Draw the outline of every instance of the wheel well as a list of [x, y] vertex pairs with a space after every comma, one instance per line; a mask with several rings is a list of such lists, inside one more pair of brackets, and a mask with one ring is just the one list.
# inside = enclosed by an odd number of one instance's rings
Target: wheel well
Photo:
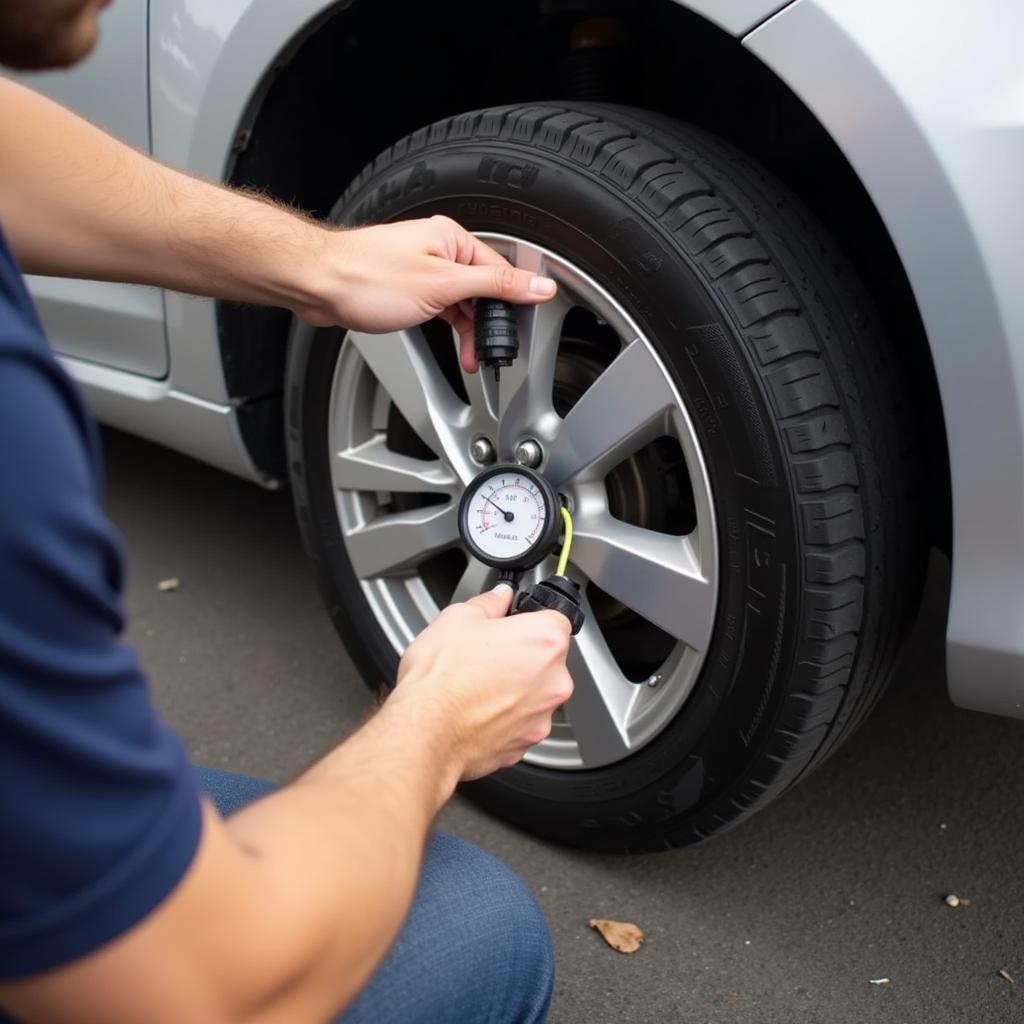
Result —
[[[357, 0], [320, 25], [293, 54], [266, 89], [250, 130], [241, 135], [230, 182], [258, 189], [319, 216], [325, 216], [351, 179], [382, 149], [418, 127], [459, 111], [499, 104], [564, 98], [595, 99], [630, 104], [694, 123], [732, 142], [768, 166], [813, 209], [857, 268], [883, 315], [914, 385], [912, 395], [934, 492], [931, 496], [933, 542], [948, 550], [951, 530], [949, 471], [941, 406], [928, 343], [911, 288], [888, 232], [860, 181], [827, 132], [798, 98], [736, 39], [671, 0], [495, 0], [444, 0], [443, 4], [407, 4], [397, 0]], [[219, 308], [220, 343], [229, 392], [239, 403], [240, 425], [254, 459], [268, 473], [284, 475], [281, 399], [289, 316], [286, 312], [223, 303]]]

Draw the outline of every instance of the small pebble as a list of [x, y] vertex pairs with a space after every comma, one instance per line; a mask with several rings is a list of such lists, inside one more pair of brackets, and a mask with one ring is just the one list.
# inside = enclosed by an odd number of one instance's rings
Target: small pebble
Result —
[[959, 897], [955, 894], [950, 894], [945, 897], [945, 903], [949, 906], [954, 908], [960, 906], [960, 901]]
[[180, 579], [173, 577], [158, 582], [157, 587], [158, 591], [163, 592], [173, 591], [180, 587]]

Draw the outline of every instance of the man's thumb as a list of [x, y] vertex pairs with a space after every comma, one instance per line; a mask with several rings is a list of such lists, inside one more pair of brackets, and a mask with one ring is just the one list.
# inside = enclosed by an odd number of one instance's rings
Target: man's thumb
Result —
[[513, 588], [509, 584], [501, 583], [492, 590], [479, 595], [465, 602], [469, 605], [481, 609], [488, 618], [502, 618], [508, 613], [514, 594]]
[[464, 298], [495, 298], [518, 304], [537, 303], [551, 298], [556, 294], [557, 285], [552, 279], [509, 266], [478, 266], [466, 266], [460, 275], [460, 281], [468, 290]]

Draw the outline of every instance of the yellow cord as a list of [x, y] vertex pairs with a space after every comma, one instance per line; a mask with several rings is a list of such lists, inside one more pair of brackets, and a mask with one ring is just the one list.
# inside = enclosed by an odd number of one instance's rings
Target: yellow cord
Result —
[[573, 536], [573, 526], [571, 517], [566, 506], [561, 506], [561, 515], [564, 525], [564, 540], [557, 567], [557, 575], [564, 576], [567, 568]]

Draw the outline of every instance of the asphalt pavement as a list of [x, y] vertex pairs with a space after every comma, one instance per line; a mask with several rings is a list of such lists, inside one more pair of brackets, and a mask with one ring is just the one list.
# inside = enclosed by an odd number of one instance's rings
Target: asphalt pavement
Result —
[[[623, 857], [568, 851], [514, 831], [457, 797], [442, 815], [442, 827], [488, 848], [519, 872], [549, 915], [560, 973], [550, 1020], [558, 1024], [664, 1022], [696, 1024], [938, 1024], [960, 1021], [994, 1024], [1024, 1019], [1024, 723], [957, 710], [948, 703], [942, 673], [943, 593], [949, 568], [936, 557], [925, 607], [899, 677], [860, 733], [812, 777], [742, 826], [698, 847], [651, 856]], [[269, 492], [148, 443], [107, 431], [108, 507], [126, 539], [130, 633], [151, 675], [155, 699], [200, 762], [283, 781], [298, 772], [356, 722], [368, 707], [367, 692], [328, 624], [297, 537], [287, 493]], [[632, 957], [612, 952], [586, 924], [593, 916], [636, 922], [646, 933], [646, 945]], [[971, 903], [952, 909], [943, 900], [951, 892]], [[178, 590], [159, 591], [159, 581], [178, 577]]]

